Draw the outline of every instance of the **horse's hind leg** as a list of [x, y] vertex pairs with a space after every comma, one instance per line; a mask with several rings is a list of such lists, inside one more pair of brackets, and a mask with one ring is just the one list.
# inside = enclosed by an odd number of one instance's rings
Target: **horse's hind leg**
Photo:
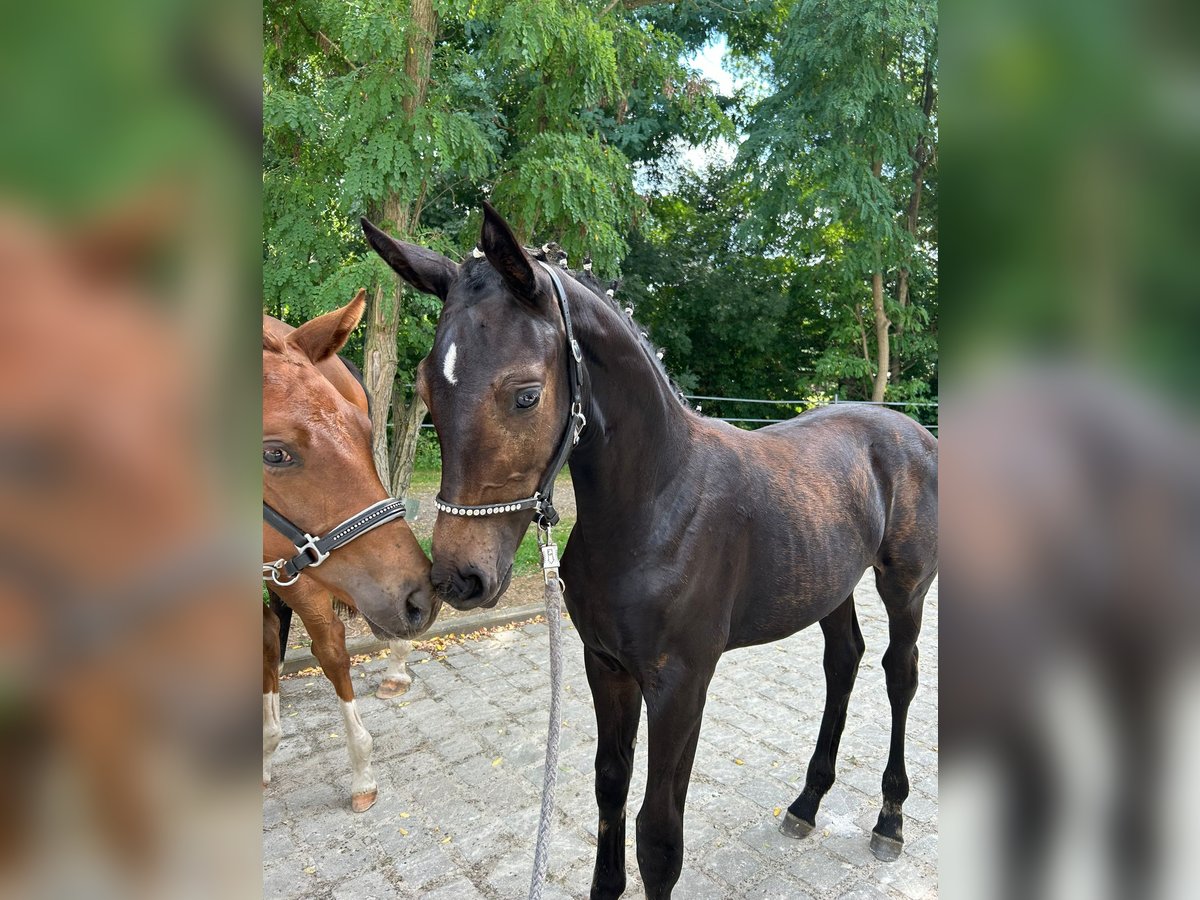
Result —
[[405, 664], [412, 648], [411, 641], [404, 639], [397, 639], [389, 642], [388, 667], [383, 676], [380, 686], [376, 692], [376, 696], [381, 699], [390, 699], [405, 693], [412, 682], [412, 677]]
[[377, 784], [371, 769], [373, 741], [362, 721], [357, 708], [350, 671], [350, 659], [345, 643], [345, 630], [343, 624], [334, 611], [328, 595], [318, 589], [309, 593], [304, 604], [295, 607], [312, 639], [312, 650], [327, 677], [333, 685], [340, 701], [352, 771], [352, 809], [356, 812], [364, 812], [374, 804], [377, 796]]
[[822, 799], [834, 782], [836, 757], [846, 719], [848, 704], [865, 647], [857, 619], [852, 595], [820, 622], [825, 640], [824, 662], [827, 690], [826, 702], [815, 749], [809, 764], [804, 790], [789, 807], [780, 829], [784, 835], [800, 838], [810, 833], [814, 827], [816, 814]]
[[870, 847], [876, 857], [885, 861], [895, 860], [900, 854], [903, 845], [902, 808], [910, 789], [904, 758], [905, 736], [908, 709], [917, 687], [918, 650], [916, 644], [921, 625], [924, 599], [935, 573], [913, 581], [898, 571], [876, 569], [876, 585], [885, 605], [889, 619], [889, 645], [882, 661], [892, 715], [892, 728], [888, 759], [882, 779], [883, 805], [871, 838]]
[[263, 609], [263, 766], [262, 783], [264, 788], [270, 783], [272, 758], [281, 740], [282, 733], [279, 700], [279, 663], [281, 654], [280, 641], [280, 623], [275, 611], [268, 605], [264, 604]]

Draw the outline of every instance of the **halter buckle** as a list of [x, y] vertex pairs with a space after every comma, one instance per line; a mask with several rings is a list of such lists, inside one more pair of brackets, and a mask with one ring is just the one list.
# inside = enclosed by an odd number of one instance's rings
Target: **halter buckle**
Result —
[[577, 401], [572, 404], [571, 411], [571, 415], [574, 421], [574, 426], [572, 438], [572, 444], [577, 445], [580, 439], [581, 434], [587, 423], [587, 419], [582, 412], [581, 403]]
[[582, 356], [581, 347], [577, 339], [573, 338], [571, 340], [571, 350], [573, 357], [576, 362], [582, 362]]
[[324, 552], [318, 547], [316, 543], [318, 539], [309, 534], [305, 533], [306, 542], [301, 545], [297, 545], [298, 554], [308, 554], [313, 560], [307, 565], [310, 567], [319, 567], [329, 556], [331, 552]]

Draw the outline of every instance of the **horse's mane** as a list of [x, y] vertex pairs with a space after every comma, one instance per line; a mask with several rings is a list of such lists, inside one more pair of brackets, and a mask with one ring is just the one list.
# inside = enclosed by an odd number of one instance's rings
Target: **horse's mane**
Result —
[[284, 348], [283, 343], [275, 336], [271, 334], [264, 329], [262, 341], [263, 350], [267, 352], [278, 353], [284, 353]]
[[632, 305], [622, 308], [615, 295], [621, 283], [619, 279], [604, 283], [593, 274], [591, 258], [585, 257], [582, 270], [576, 271], [568, 267], [566, 254], [557, 243], [544, 244], [541, 248], [526, 248], [527, 252], [535, 259], [557, 266], [609, 307], [628, 327], [635, 340], [641, 345], [647, 356], [669, 386], [672, 393], [684, 407], [690, 406], [681, 387], [668, 373], [662, 361], [665, 352], [650, 341], [648, 334], [634, 319]]

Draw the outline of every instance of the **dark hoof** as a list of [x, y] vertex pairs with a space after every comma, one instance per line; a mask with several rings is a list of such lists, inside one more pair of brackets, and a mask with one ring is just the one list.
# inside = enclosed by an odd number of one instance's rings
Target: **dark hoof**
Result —
[[783, 835], [796, 839], [800, 839], [809, 835], [815, 827], [815, 823], [809, 823], [798, 817], [788, 811], [780, 825], [780, 830]]
[[903, 841], [885, 836], [874, 830], [871, 835], [870, 848], [873, 854], [877, 859], [887, 862], [895, 861], [901, 854], [903, 846]]

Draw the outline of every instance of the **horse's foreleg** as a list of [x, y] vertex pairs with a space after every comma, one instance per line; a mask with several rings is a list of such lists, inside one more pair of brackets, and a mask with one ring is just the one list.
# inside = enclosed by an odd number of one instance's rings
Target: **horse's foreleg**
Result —
[[637, 818], [637, 857], [647, 899], [654, 900], [669, 898], [681, 871], [683, 855], [683, 819], [685, 802], [700, 730], [707, 688], [715, 667], [715, 660], [710, 662], [669, 660], [644, 682], [648, 716], [649, 752], [646, 797]]
[[376, 696], [381, 699], [390, 699], [405, 693], [408, 689], [412, 682], [412, 677], [405, 664], [412, 648], [411, 640], [397, 639], [389, 642], [389, 649], [388, 666], [383, 676], [381, 684], [376, 692]]
[[270, 783], [272, 758], [281, 740], [282, 732], [280, 717], [279, 694], [280, 631], [278, 616], [268, 605], [264, 604], [263, 609], [263, 766], [262, 783], [264, 788]]
[[805, 787], [789, 808], [780, 829], [785, 835], [800, 838], [810, 833], [815, 825], [815, 817], [822, 799], [834, 783], [836, 758], [847, 715], [847, 708], [865, 646], [855, 612], [854, 601], [852, 595], [820, 622], [825, 641], [824, 661], [827, 695], [818, 738], [807, 772]]
[[921, 625], [924, 598], [932, 579], [932, 575], [914, 588], [886, 574], [879, 574], [875, 580], [889, 617], [889, 645], [882, 661], [892, 716], [892, 727], [888, 759], [882, 779], [883, 805], [870, 841], [871, 850], [878, 859], [889, 861], [896, 859], [901, 853], [903, 841], [903, 825], [902, 807], [909, 794], [909, 783], [904, 758], [905, 736], [908, 709], [917, 687], [918, 650], [916, 644]]
[[298, 610], [312, 638], [312, 649], [326, 676], [333, 685], [340, 701], [352, 772], [351, 790], [352, 796], [352, 809], [356, 812], [364, 812], [374, 804], [377, 797], [377, 784], [371, 768], [373, 742], [360, 717], [355, 700], [350, 670], [350, 659], [345, 644], [345, 631], [344, 626], [325, 597], [325, 603], [317, 610]]
[[596, 860], [590, 895], [595, 900], [620, 897], [626, 886], [625, 856], [626, 806], [641, 708], [641, 692], [635, 679], [627, 672], [611, 669], [590, 650], [585, 648], [585, 665], [597, 718], [598, 742], [595, 763], [595, 793], [599, 811]]

